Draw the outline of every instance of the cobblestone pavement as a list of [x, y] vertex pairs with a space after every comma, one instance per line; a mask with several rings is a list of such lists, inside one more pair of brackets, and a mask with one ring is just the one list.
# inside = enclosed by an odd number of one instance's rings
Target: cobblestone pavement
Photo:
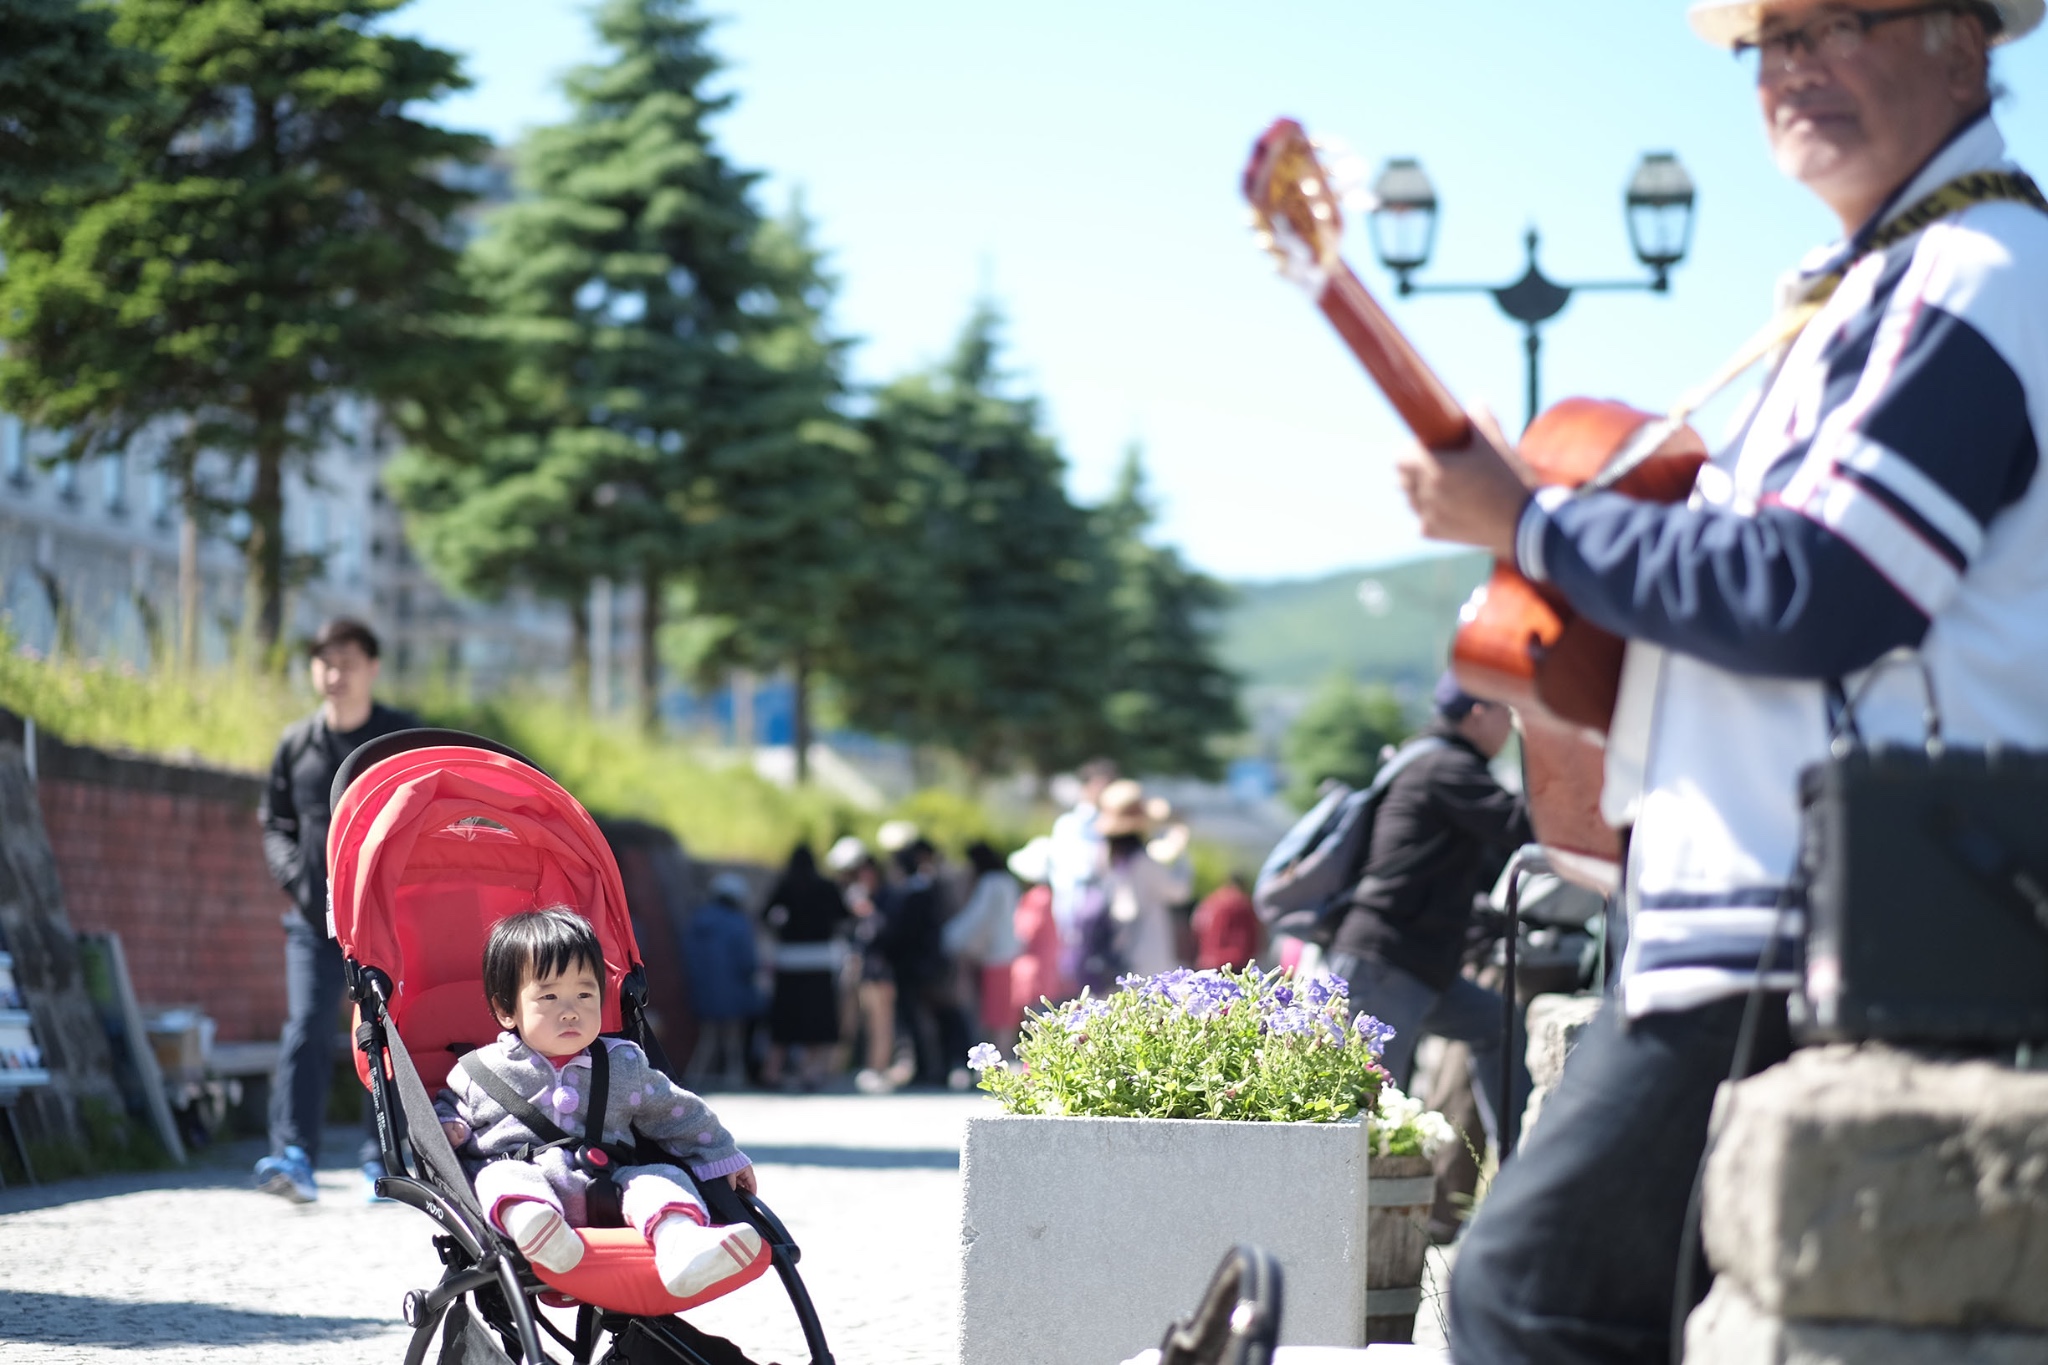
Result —
[[[429, 1219], [401, 1207], [360, 1203], [358, 1175], [344, 1162], [355, 1147], [354, 1133], [330, 1132], [319, 1204], [300, 1208], [248, 1188], [257, 1146], [239, 1143], [181, 1170], [0, 1191], [0, 1359], [32, 1365], [311, 1365], [402, 1360], [407, 1334], [398, 1314], [402, 1294], [439, 1278]], [[723, 1095], [713, 1103], [760, 1165], [763, 1197], [787, 1223], [804, 1251], [801, 1267], [837, 1356], [846, 1365], [945, 1365], [955, 1359], [958, 1241], [958, 1148], [964, 1119], [991, 1101], [975, 1096], [925, 1095], [888, 1097]], [[802, 1362], [801, 1336], [772, 1275], [690, 1316], [699, 1327], [733, 1339], [757, 1359]]]

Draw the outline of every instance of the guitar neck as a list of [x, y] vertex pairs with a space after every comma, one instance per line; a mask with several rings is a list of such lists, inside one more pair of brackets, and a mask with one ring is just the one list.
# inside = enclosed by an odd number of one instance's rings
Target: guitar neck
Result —
[[1470, 438], [1470, 421], [1444, 384], [1420, 356], [1346, 263], [1338, 260], [1318, 298], [1318, 305], [1418, 440], [1427, 448], [1440, 450], [1462, 446]]

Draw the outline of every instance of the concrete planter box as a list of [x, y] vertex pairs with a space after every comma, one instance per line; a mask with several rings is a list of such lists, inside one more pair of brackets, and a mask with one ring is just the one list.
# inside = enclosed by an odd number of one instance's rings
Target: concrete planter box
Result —
[[961, 1158], [964, 1190], [961, 1365], [1111, 1365], [1156, 1344], [1168, 1324], [1190, 1312], [1228, 1248], [1239, 1241], [1261, 1245], [1278, 1258], [1284, 1275], [1283, 1341], [1296, 1344], [1361, 1347], [1366, 1341], [1368, 1166], [1360, 1125], [1003, 1116], [969, 1119]]

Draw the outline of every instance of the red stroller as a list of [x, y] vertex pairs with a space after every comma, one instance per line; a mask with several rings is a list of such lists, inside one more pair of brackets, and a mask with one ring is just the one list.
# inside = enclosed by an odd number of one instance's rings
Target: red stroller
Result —
[[[440, 1128], [430, 1098], [461, 1054], [498, 1036], [481, 988], [481, 951], [491, 925], [508, 914], [555, 902], [575, 906], [590, 919], [606, 954], [603, 1031], [638, 1043], [657, 1067], [671, 1071], [644, 1017], [646, 983], [615, 859], [593, 820], [567, 792], [516, 753], [481, 738], [447, 730], [413, 730], [374, 740], [349, 757], [335, 778], [328, 846], [331, 925], [345, 955], [348, 993], [357, 1006], [358, 1070], [373, 1101], [386, 1172], [377, 1193], [427, 1212], [441, 1228], [434, 1241], [447, 1271], [436, 1287], [407, 1294], [403, 1312], [414, 1330], [406, 1365], [420, 1365], [442, 1328], [442, 1362], [548, 1362], [543, 1333], [567, 1349], [576, 1365], [590, 1365], [607, 1337], [606, 1365], [752, 1365], [731, 1343], [696, 1330], [674, 1315], [697, 1302], [673, 1298], [661, 1284], [645, 1241], [629, 1228], [583, 1228], [586, 1253], [574, 1270], [560, 1275], [533, 1267], [487, 1223], [462, 1164]], [[766, 1205], [721, 1181], [706, 1181], [700, 1189], [717, 1222], [750, 1222], [760, 1231], [803, 1331], [813, 1365], [831, 1365], [832, 1357], [795, 1265], [800, 1251]], [[534, 1300], [577, 1309], [573, 1337], [535, 1310]], [[650, 1147], [641, 1159], [666, 1160]]]

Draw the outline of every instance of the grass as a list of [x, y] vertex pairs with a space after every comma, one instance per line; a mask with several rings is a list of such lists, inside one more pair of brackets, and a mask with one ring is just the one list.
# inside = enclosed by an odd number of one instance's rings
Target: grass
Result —
[[742, 766], [712, 764], [677, 740], [648, 740], [631, 726], [577, 715], [568, 704], [547, 700], [504, 699], [475, 703], [423, 699], [417, 707], [424, 720], [501, 740], [531, 758], [596, 814], [642, 819], [672, 830], [692, 853], [780, 864], [797, 841], [808, 841], [817, 852], [843, 833], [868, 832], [877, 818], [818, 788], [783, 789]]
[[[884, 818], [909, 818], [948, 856], [958, 858], [968, 843], [980, 838], [1007, 852], [1046, 829], [1053, 811], [1000, 815], [972, 796], [953, 787], [926, 787], [885, 812], [867, 812], [820, 788], [783, 789], [735, 762], [720, 763], [675, 737], [649, 740], [629, 724], [591, 718], [559, 698], [508, 696], [474, 702], [440, 688], [397, 700], [429, 723], [481, 734], [514, 747], [537, 763], [597, 815], [644, 820], [670, 829], [693, 855], [779, 865], [800, 840], [820, 853], [843, 833], [871, 837]], [[0, 633], [0, 706], [32, 719], [43, 731], [70, 743], [260, 773], [267, 770], [281, 729], [313, 709], [311, 690], [285, 679], [226, 668], [187, 677], [139, 674], [132, 670], [20, 654]], [[1198, 896], [1220, 883], [1232, 867], [1231, 855], [1198, 839], [1193, 848]]]
[[[820, 851], [843, 833], [871, 836], [878, 821], [892, 814], [915, 820], [950, 854], [978, 836], [1007, 848], [1021, 843], [1025, 831], [1009, 828], [970, 796], [939, 788], [918, 793], [890, 812], [870, 814], [819, 788], [784, 790], [743, 766], [712, 760], [677, 738], [648, 739], [629, 724], [580, 715], [568, 702], [544, 697], [502, 697], [479, 702], [432, 690], [399, 701], [427, 722], [492, 737], [525, 753], [598, 815], [646, 820], [671, 830], [694, 855], [780, 864], [799, 840]], [[281, 729], [312, 710], [312, 693], [286, 679], [226, 668], [188, 676], [139, 674], [131, 669], [36, 657], [18, 651], [0, 634], [0, 706], [32, 719], [45, 732], [65, 742], [253, 772], [267, 771]]]
[[310, 709], [310, 699], [275, 680], [227, 670], [212, 671], [186, 680], [143, 675], [130, 669], [47, 660], [19, 651], [0, 633], [0, 705], [28, 718], [56, 737], [73, 744], [128, 750], [182, 762], [197, 762], [252, 771], [266, 770], [281, 728]]

